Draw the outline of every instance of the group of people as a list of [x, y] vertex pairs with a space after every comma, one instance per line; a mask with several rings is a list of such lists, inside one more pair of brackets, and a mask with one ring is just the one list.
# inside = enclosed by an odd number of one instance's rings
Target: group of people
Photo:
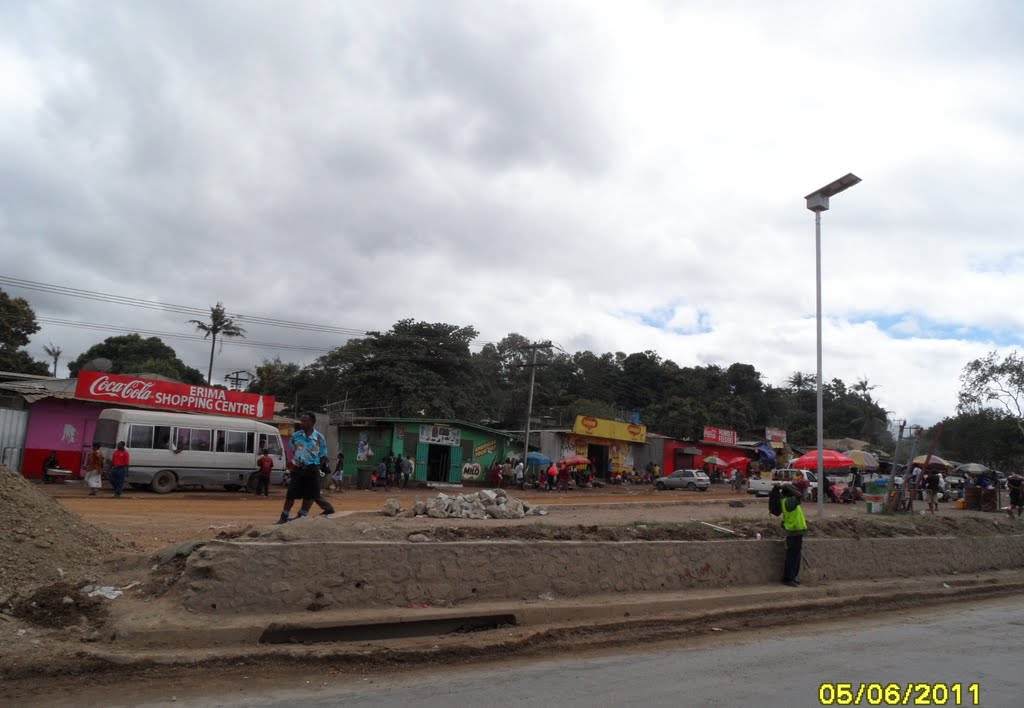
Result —
[[393, 486], [397, 488], [406, 488], [414, 474], [415, 462], [412, 457], [403, 458], [401, 454], [396, 456], [393, 452], [380, 461], [371, 475], [371, 489], [375, 490], [381, 487], [388, 491]]
[[[115, 498], [121, 498], [126, 484], [126, 478], [130, 461], [130, 455], [123, 441], [119, 441], [111, 457], [108, 476]], [[106, 466], [106, 460], [101, 450], [101, 444], [94, 442], [85, 463], [83, 471], [85, 484], [89, 490], [89, 496], [96, 496], [98, 491], [102, 488], [103, 473]], [[43, 483], [50, 483], [48, 469], [62, 469], [57, 461], [57, 452], [52, 452], [43, 465]]]

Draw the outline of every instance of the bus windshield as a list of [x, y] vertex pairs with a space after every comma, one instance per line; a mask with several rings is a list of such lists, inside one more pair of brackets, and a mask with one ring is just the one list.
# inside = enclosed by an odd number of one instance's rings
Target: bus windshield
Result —
[[97, 423], [93, 438], [93, 443], [98, 443], [103, 447], [115, 447], [117, 440], [117, 435], [119, 424], [116, 420], [100, 418]]

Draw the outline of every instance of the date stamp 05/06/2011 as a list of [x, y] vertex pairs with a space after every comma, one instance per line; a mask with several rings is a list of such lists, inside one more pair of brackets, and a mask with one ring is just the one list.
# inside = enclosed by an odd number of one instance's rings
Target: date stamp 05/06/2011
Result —
[[824, 706], [976, 706], [980, 705], [980, 687], [978, 683], [863, 683], [833, 683], [821, 683], [818, 690], [818, 702]]

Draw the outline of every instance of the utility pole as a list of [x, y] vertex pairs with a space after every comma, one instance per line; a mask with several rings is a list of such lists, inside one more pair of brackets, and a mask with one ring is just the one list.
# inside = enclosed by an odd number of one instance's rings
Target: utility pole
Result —
[[230, 383], [232, 391], [240, 391], [242, 383], [248, 383], [251, 379], [251, 374], [244, 370], [240, 370], [229, 373], [224, 378]]
[[538, 352], [541, 349], [549, 349], [554, 345], [548, 341], [524, 346], [523, 349], [528, 350], [533, 349], [532, 364], [526, 365], [531, 368], [526, 421], [525, 427], [524, 446], [522, 462], [526, 466], [529, 449], [530, 423], [531, 423], [533, 395]]

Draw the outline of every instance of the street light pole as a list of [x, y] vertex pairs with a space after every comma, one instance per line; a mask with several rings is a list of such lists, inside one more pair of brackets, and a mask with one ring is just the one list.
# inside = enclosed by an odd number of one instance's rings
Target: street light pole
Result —
[[822, 354], [821, 235], [821, 212], [829, 210], [829, 198], [859, 183], [862, 179], [849, 172], [848, 174], [806, 196], [806, 207], [815, 213], [816, 277], [816, 349], [817, 371], [816, 412], [817, 475], [818, 493], [818, 513], [822, 518], [825, 514], [824, 498], [825, 490], [823, 444], [823, 387]]

